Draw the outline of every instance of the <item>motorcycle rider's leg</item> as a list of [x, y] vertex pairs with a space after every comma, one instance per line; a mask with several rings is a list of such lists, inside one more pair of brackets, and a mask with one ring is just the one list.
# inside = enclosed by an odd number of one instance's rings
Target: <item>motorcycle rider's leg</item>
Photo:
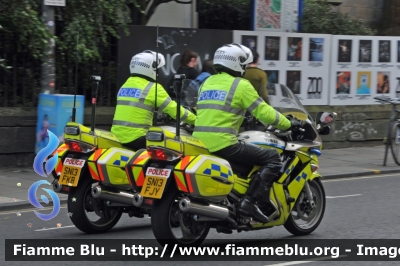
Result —
[[256, 177], [251, 180], [248, 190], [240, 205], [238, 210], [243, 213], [251, 215], [256, 221], [265, 223], [268, 222], [268, 217], [264, 215], [257, 205], [257, 200], [259, 200], [266, 194], [268, 198], [270, 188], [277, 177], [282, 164], [279, 153], [274, 149], [264, 149], [254, 145], [241, 142], [223, 149], [214, 153], [217, 155], [226, 159], [231, 163], [255, 165], [259, 165], [263, 166], [260, 170]]
[[250, 184], [248, 189], [246, 192], [245, 196], [240, 203], [238, 210], [242, 214], [251, 216], [254, 220], [258, 222], [267, 223], [269, 220], [267, 216], [262, 213], [262, 212], [257, 205], [257, 200], [261, 198], [263, 194], [261, 193], [265, 193], [266, 188], [262, 183], [260, 178], [258, 174], [257, 176], [250, 181]]
[[132, 150], [136, 151], [140, 149], [145, 149], [146, 147], [146, 140], [145, 136], [141, 136], [143, 137], [140, 137], [131, 142], [123, 144], [122, 145]]

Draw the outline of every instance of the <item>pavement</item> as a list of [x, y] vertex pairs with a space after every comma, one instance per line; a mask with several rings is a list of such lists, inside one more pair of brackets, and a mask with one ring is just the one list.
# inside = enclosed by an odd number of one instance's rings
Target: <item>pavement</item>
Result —
[[[319, 158], [320, 167], [318, 171], [322, 174], [323, 179], [348, 178], [371, 175], [399, 173], [400, 178], [400, 167], [394, 161], [390, 149], [388, 150], [388, 154], [386, 166], [383, 166], [384, 155], [385, 151], [385, 145], [380, 146], [322, 150], [322, 154]], [[44, 178], [35, 173], [33, 168], [0, 168], [0, 211], [14, 209], [20, 209], [32, 207], [28, 199], [28, 190], [33, 183]], [[62, 205], [67, 202], [67, 194], [58, 194]], [[42, 190], [38, 190], [36, 194], [38, 198], [44, 195], [50, 199], [48, 194]], [[46, 180], [50, 183], [54, 180], [51, 176]], [[41, 187], [42, 189], [47, 187], [51, 190], [51, 186]]]

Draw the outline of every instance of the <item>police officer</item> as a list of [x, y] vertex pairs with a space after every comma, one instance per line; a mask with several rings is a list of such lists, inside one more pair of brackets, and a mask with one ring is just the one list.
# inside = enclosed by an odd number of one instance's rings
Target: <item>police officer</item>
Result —
[[261, 167], [256, 177], [252, 179], [248, 189], [238, 208], [242, 214], [252, 216], [255, 221], [266, 223], [270, 220], [261, 211], [255, 203], [264, 195], [269, 195], [269, 190], [276, 178], [282, 165], [279, 153], [274, 149], [264, 149], [254, 145], [238, 141], [239, 128], [243, 121], [246, 110], [250, 112], [258, 119], [263, 122], [274, 126], [279, 129], [284, 130], [291, 128], [297, 128], [301, 126], [301, 122], [297, 120], [289, 120], [261, 99], [249, 81], [242, 78], [248, 64], [253, 61], [252, 52], [246, 47], [235, 43], [220, 47], [214, 54], [214, 67], [217, 73], [206, 80], [201, 89], [197, 104], [197, 116], [193, 136], [201, 140], [211, 153], [223, 158], [233, 164], [261, 165]]
[[[121, 87], [117, 95], [117, 104], [112, 126], [111, 131], [121, 142], [125, 146], [131, 149], [136, 150], [146, 147], [146, 141], [145, 136], [148, 130], [152, 126], [155, 104], [155, 97], [157, 105], [160, 111], [168, 114], [175, 119], [176, 117], [176, 102], [171, 100], [164, 88], [159, 83], [157, 86], [157, 96], [155, 88], [156, 69], [165, 65], [165, 59], [162, 54], [158, 54], [158, 59], [155, 52], [147, 50], [135, 55], [130, 62], [130, 71], [131, 75], [125, 83]], [[181, 106], [181, 120], [190, 124], [194, 124], [196, 116]]]

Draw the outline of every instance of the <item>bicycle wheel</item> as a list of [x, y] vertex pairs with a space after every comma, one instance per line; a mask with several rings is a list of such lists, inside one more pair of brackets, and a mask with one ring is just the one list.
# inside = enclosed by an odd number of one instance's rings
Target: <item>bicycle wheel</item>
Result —
[[396, 121], [398, 122], [395, 122], [392, 128], [390, 133], [391, 145], [392, 154], [395, 162], [400, 166], [400, 122]]

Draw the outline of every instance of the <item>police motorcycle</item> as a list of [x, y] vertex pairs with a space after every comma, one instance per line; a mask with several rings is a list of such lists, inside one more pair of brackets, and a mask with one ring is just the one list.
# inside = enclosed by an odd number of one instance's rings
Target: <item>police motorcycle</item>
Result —
[[[322, 142], [320, 135], [327, 135], [331, 132], [329, 125], [335, 121], [337, 113], [318, 113], [316, 124], [294, 94], [286, 86], [279, 84], [270, 84], [283, 92], [282, 97], [273, 99], [271, 105], [285, 115], [290, 115], [304, 121], [304, 125], [299, 132], [282, 132], [271, 127], [264, 131], [246, 131], [239, 134], [240, 140], [267, 148], [274, 148], [281, 154], [283, 165], [278, 178], [274, 183], [270, 191], [258, 204], [263, 213], [268, 216], [269, 222], [264, 224], [254, 221], [249, 217], [236, 211], [238, 204], [245, 194], [251, 180], [256, 174], [259, 166], [248, 167], [243, 165], [231, 165], [225, 160], [210, 154], [201, 141], [191, 136], [181, 135], [178, 126], [175, 134], [160, 127], [151, 127], [146, 136], [147, 148], [148, 158], [142, 175], [135, 175], [132, 184], [140, 193], [140, 198], [154, 200], [151, 215], [152, 229], [155, 237], [161, 245], [172, 244], [183, 246], [197, 246], [202, 243], [211, 228], [215, 228], [218, 233], [231, 234], [234, 229], [238, 232], [265, 229], [282, 225], [293, 235], [308, 235], [319, 226], [324, 215], [326, 201], [324, 189], [321, 180], [322, 176], [318, 172], [318, 158], [321, 154]], [[178, 94], [190, 88], [190, 80], [183, 80], [184, 76], [177, 75], [176, 89]], [[167, 249], [172, 249], [174, 245], [168, 245]], [[194, 98], [186, 102], [196, 102]], [[180, 104], [178, 99], [178, 110]]]
[[[123, 213], [127, 213], [131, 217], [142, 218], [146, 215], [151, 215], [152, 199], [139, 201], [135, 195], [136, 191], [132, 189], [131, 178], [135, 175], [139, 177], [143, 175], [142, 165], [145, 161], [143, 156], [147, 157], [147, 153], [133, 151], [123, 146], [117, 138], [111, 132], [95, 128], [95, 112], [97, 93], [101, 77], [92, 75], [92, 103], [91, 124], [90, 128], [75, 122], [68, 122], [64, 129], [64, 141], [51, 156], [58, 156], [57, 163], [52, 173], [54, 178], [53, 185], [53, 190], [59, 193], [68, 194], [67, 210], [71, 220], [78, 229], [86, 233], [99, 233], [108, 231], [116, 225]], [[163, 125], [162, 129], [175, 131], [175, 128]]]

